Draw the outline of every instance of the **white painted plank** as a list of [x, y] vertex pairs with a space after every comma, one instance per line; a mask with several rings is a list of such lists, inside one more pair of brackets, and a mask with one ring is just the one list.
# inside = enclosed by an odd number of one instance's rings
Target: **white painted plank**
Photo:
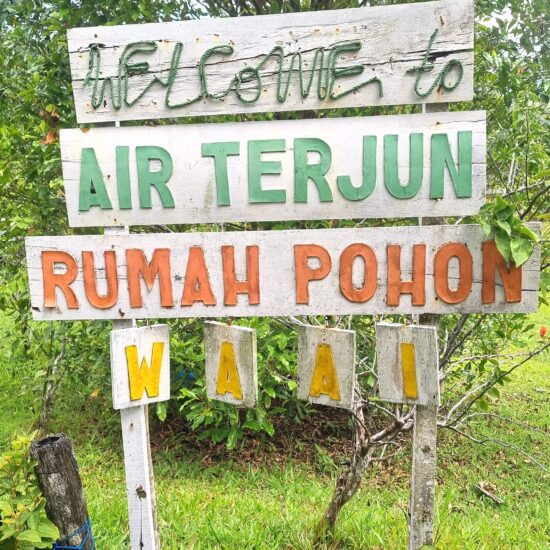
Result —
[[[408, 217], [476, 214], [485, 201], [486, 173], [486, 144], [485, 111], [476, 111], [373, 117], [334, 118], [324, 119], [147, 127], [97, 128], [86, 130], [70, 129], [61, 131], [61, 147], [69, 225], [77, 227], [88, 226], [211, 223], [290, 220]], [[458, 132], [472, 132], [472, 197], [458, 198], [447, 169], [444, 176], [444, 198], [430, 199], [432, 157], [431, 142], [433, 135], [446, 134], [453, 158], [458, 161]], [[310, 179], [307, 184], [307, 202], [296, 202], [294, 144], [299, 138], [316, 138], [322, 140], [331, 148], [332, 160], [326, 178], [332, 200], [322, 203], [316, 184]], [[152, 208], [140, 208], [135, 148], [152, 145], [164, 148], [172, 159], [173, 171], [167, 185], [174, 201], [174, 208], [163, 207], [158, 191], [152, 188]], [[410, 158], [410, 134], [423, 133], [423, 169], [422, 188], [410, 199], [395, 198], [384, 184], [384, 136], [398, 135], [398, 167], [401, 183], [406, 185], [409, 180]], [[286, 152], [262, 153], [262, 160], [281, 162], [281, 175], [263, 175], [261, 181], [262, 188], [281, 190], [285, 195], [285, 203], [250, 203], [248, 168], [250, 160], [247, 144], [252, 140], [279, 139], [285, 141]], [[88, 210], [79, 211], [82, 148], [93, 148], [103, 177], [112, 208], [107, 210], [94, 205]], [[337, 176], [349, 175], [354, 188], [363, 184], [363, 136], [376, 136], [376, 181], [373, 193], [361, 200], [347, 200], [337, 187]], [[231, 205], [220, 205], [216, 185], [214, 157], [202, 157], [201, 145], [216, 142], [236, 142], [241, 154], [229, 156], [226, 162]], [[132, 208], [122, 209], [118, 194], [116, 147], [129, 147], [129, 172]], [[318, 153], [309, 153], [309, 163], [318, 163]], [[373, 165], [370, 156], [366, 166]]]
[[147, 405], [138, 406], [120, 409], [124, 455], [131, 550], [156, 550], [160, 548], [156, 526], [156, 512], [152, 466], [150, 452], [148, 409]]
[[[246, 327], [232, 326], [216, 322], [206, 322], [204, 326], [205, 360], [205, 370], [207, 397], [233, 404], [240, 407], [252, 408], [256, 406], [258, 395], [257, 350], [256, 330]], [[242, 398], [238, 399], [231, 393], [219, 394], [217, 383], [219, 373], [222, 345], [223, 341], [230, 343], [233, 349], [235, 364], [238, 373], [239, 385], [242, 392]]]
[[[439, 405], [438, 354], [437, 331], [435, 327], [415, 326], [408, 326], [390, 323], [377, 323], [376, 328], [376, 353], [379, 394], [380, 399], [387, 402], [427, 405]], [[404, 391], [403, 361], [401, 351], [401, 344], [410, 344], [414, 346], [416, 390], [418, 395], [416, 399], [407, 397]]]
[[[540, 261], [540, 250], [537, 246], [532, 256], [522, 267], [520, 296], [517, 302], [505, 302], [500, 276], [496, 274], [495, 299], [493, 303], [481, 303], [482, 279], [482, 243], [486, 240], [480, 227], [471, 225], [362, 228], [315, 230], [200, 233], [43, 237], [28, 237], [26, 245], [31, 301], [34, 317], [38, 319], [83, 319], [205, 317], [278, 316], [314, 314], [340, 314], [504, 312], [523, 312], [537, 310]], [[445, 244], [460, 243], [468, 249], [472, 259], [472, 284], [463, 300], [452, 305], [439, 298], [434, 287], [434, 256]], [[401, 279], [406, 281], [411, 279], [413, 248], [414, 244], [425, 245], [425, 299], [424, 304], [412, 305], [410, 294], [402, 294], [397, 305], [387, 305], [387, 245], [401, 246]], [[62, 251], [70, 256], [64, 257], [68, 263], [74, 262], [75, 278], [70, 287], [74, 292], [78, 307], [69, 309], [60, 288], [54, 288], [56, 302], [44, 308], [44, 281], [42, 269], [42, 255], [43, 251]], [[345, 259], [356, 244], [365, 252], [369, 246], [378, 266], [368, 256], [367, 279], [373, 290], [372, 297], [345, 297], [342, 292], [340, 278], [340, 255], [347, 250]], [[113, 294], [113, 305], [104, 309], [91, 306], [84, 289], [82, 267], [82, 251], [91, 251], [97, 267], [98, 294], [105, 294], [104, 252], [108, 251], [115, 256], [117, 269], [112, 278], [118, 281], [118, 292]], [[144, 262], [150, 262], [156, 250], [160, 265], [166, 265], [164, 303], [162, 307], [158, 278], [154, 280], [150, 293], [133, 269], [134, 289], [141, 288], [142, 306], [130, 307], [126, 260], [129, 254], [140, 256], [143, 251]], [[196, 302], [181, 306], [190, 250], [194, 251], [195, 260], [203, 254], [212, 305]], [[249, 266], [258, 265], [258, 303], [250, 304], [248, 294], [238, 294], [235, 305], [225, 305], [226, 293], [231, 298], [230, 288], [224, 286], [222, 252], [226, 252], [225, 272], [230, 282], [235, 272], [237, 282], [246, 279], [246, 246], [252, 259], [257, 251], [257, 262], [250, 260]], [[316, 253], [330, 256], [331, 262], [325, 257], [320, 273], [318, 260], [310, 258], [307, 265], [298, 270], [303, 289], [309, 288], [309, 297], [302, 296], [302, 304], [297, 300], [295, 254], [306, 251], [309, 245], [321, 246], [327, 253], [315, 248]], [[352, 281], [356, 290], [361, 288], [366, 279], [363, 258], [355, 258], [350, 276], [343, 276], [344, 281]], [[448, 267], [448, 287], [454, 289], [459, 281], [458, 263], [452, 258]], [[326, 277], [305, 284], [306, 276], [320, 277], [324, 270]], [[64, 273], [65, 267], [54, 263], [54, 272]], [[532, 229], [540, 232], [540, 224], [529, 224]], [[350, 266], [351, 260], [349, 256], [341, 265]], [[160, 260], [162, 253], [167, 259], [165, 264]], [[233, 257], [235, 268], [234, 273], [230, 261]], [[196, 280], [188, 277], [189, 285]]]
[[[432, 2], [328, 11], [220, 19], [209, 18], [193, 21], [69, 29], [68, 39], [75, 103], [78, 123], [175, 117], [213, 114], [285, 111], [431, 102], [467, 101], [473, 98], [473, 39], [474, 19], [473, 0], [447, 0]], [[83, 85], [90, 70], [90, 49], [92, 44], [100, 44], [101, 66], [93, 63], [92, 75], [99, 69], [99, 88], [104, 77], [118, 77], [120, 60], [127, 46], [140, 41], [151, 41], [154, 52], [126, 54], [129, 63], [147, 62], [146, 74], [134, 74], [127, 79], [129, 107], [122, 101], [119, 109], [114, 108], [110, 95], [98, 100], [96, 109], [91, 106], [91, 85]], [[288, 96], [283, 93], [281, 102], [277, 96], [278, 56], [272, 55], [259, 67], [274, 47], [281, 47], [284, 52], [282, 83], [286, 86], [293, 53], [303, 53], [305, 84], [310, 81], [315, 49], [324, 51], [324, 77], [320, 100], [317, 91], [317, 74], [308, 96], [303, 98], [299, 87], [296, 62]], [[421, 77], [419, 91], [424, 94], [449, 61], [454, 60], [462, 64], [463, 76], [455, 90], [445, 90], [437, 85], [428, 97], [420, 97], [414, 90], [416, 75], [406, 71], [421, 65], [432, 35], [437, 30], [430, 57], [435, 67]], [[199, 61], [208, 49], [222, 46], [232, 46], [232, 55], [214, 55], [206, 63], [206, 86], [213, 97], [228, 89], [236, 74], [244, 68], [259, 70], [259, 85], [250, 70], [244, 75], [242, 88], [245, 101], [260, 96], [252, 103], [239, 100], [233, 89], [223, 100], [200, 95]], [[338, 68], [363, 67], [363, 73], [335, 79], [333, 94], [326, 92], [328, 63]], [[181, 104], [199, 96], [199, 100], [184, 107], [172, 109], [167, 107], [167, 83], [173, 59], [177, 71], [172, 74], [174, 83], [168, 99], [171, 105]], [[330, 49], [336, 45], [357, 42], [359, 50], [337, 54], [334, 64], [329, 61]], [[336, 100], [336, 96], [374, 78], [380, 79], [383, 88], [371, 83]], [[454, 85], [459, 68], [455, 66], [445, 82]], [[139, 95], [156, 76], [159, 80], [138, 100]], [[178, 42], [182, 51], [179, 60], [174, 54]]]
[[[298, 351], [298, 383], [297, 394], [299, 399], [318, 404], [351, 410], [353, 408], [355, 377], [355, 357], [356, 335], [355, 331], [311, 326], [301, 326], [299, 330]], [[327, 379], [322, 390], [327, 389], [327, 392], [321, 391], [316, 396], [316, 388], [313, 383], [316, 368], [322, 368], [317, 362], [318, 355], [321, 351], [318, 346], [329, 346], [332, 366], [334, 370], [330, 369], [321, 370], [317, 375]], [[330, 391], [332, 373], [336, 375], [337, 391]], [[341, 399], [335, 399], [338, 394]]]
[[[154, 325], [136, 328], [115, 330], [111, 331], [111, 363], [112, 385], [113, 408], [117, 410], [125, 408], [165, 401], [170, 399], [170, 353], [169, 330], [168, 325]], [[161, 358], [158, 365], [160, 372], [158, 383], [144, 384], [144, 390], [141, 397], [132, 399], [128, 360], [126, 350], [130, 346], [137, 348], [138, 368], [152, 371], [158, 366], [154, 364], [153, 355], [153, 347], [161, 343], [163, 348], [160, 354]], [[149, 391], [157, 392], [157, 396], [149, 395]]]
[[[131, 550], [160, 550], [160, 542], [157, 525], [153, 469], [150, 445], [149, 430], [148, 405], [141, 405], [120, 410], [121, 426], [123, 445], [126, 488]], [[113, 324], [113, 331], [135, 329], [136, 321], [132, 319], [114, 319]], [[128, 228], [105, 227], [105, 236], [114, 235], [124, 238], [129, 232]]]

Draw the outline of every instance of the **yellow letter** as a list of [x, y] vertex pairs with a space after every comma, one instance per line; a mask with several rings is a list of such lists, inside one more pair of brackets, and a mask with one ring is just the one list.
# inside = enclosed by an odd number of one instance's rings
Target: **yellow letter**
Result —
[[132, 401], [142, 399], [144, 389], [149, 397], [155, 397], [159, 395], [160, 373], [164, 346], [164, 342], [155, 342], [153, 345], [151, 361], [151, 369], [149, 366], [145, 357], [141, 360], [141, 366], [138, 366], [138, 355], [137, 346], [134, 345], [126, 346], [125, 350], [127, 362], [130, 387], [130, 396]]
[[219, 367], [218, 371], [216, 387], [216, 393], [220, 395], [224, 395], [227, 393], [231, 393], [235, 399], [242, 400], [242, 389], [235, 358], [234, 348], [232, 343], [227, 341], [222, 341], [220, 355]]
[[413, 344], [409, 343], [401, 343], [401, 355], [403, 378], [403, 393], [406, 399], [418, 399], [418, 394], [416, 377], [415, 354], [415, 349]]
[[315, 363], [310, 389], [309, 395], [313, 397], [319, 397], [321, 393], [327, 395], [332, 399], [338, 401], [341, 399], [339, 384], [333, 358], [331, 346], [324, 344], [319, 344], [317, 348]]

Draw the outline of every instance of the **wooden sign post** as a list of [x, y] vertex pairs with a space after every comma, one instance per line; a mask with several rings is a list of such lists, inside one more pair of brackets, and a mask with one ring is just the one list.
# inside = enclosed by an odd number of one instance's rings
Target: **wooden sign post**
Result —
[[[149, 327], [135, 328], [118, 328], [111, 333], [111, 357], [113, 404], [115, 409], [120, 409], [125, 465], [131, 548], [153, 550], [160, 548], [156, 518], [156, 503], [149, 438], [148, 404], [170, 399], [170, 378], [168, 326], [162, 325]], [[131, 325], [133, 321], [115, 321], [115, 323]]]
[[425, 326], [378, 323], [376, 327], [376, 352], [378, 371], [379, 396], [382, 400], [397, 403], [404, 403], [415, 406], [415, 421], [413, 431], [413, 446], [409, 528], [409, 550], [416, 550], [424, 546], [433, 544], [433, 517], [434, 507], [437, 425], [437, 414], [440, 398], [438, 372], [439, 356], [437, 330], [436, 326]]
[[[443, 217], [476, 214], [485, 200], [485, 112], [438, 112], [435, 106], [415, 115], [312, 120], [61, 130], [61, 147], [68, 216], [70, 227], [107, 227], [105, 235], [26, 238], [26, 249], [33, 318], [44, 320], [113, 319], [113, 403], [121, 410], [132, 549], [159, 549], [148, 433], [147, 403], [169, 396], [166, 330], [158, 327], [135, 329], [135, 319], [152, 318], [386, 314], [429, 315], [475, 312], [526, 312], [536, 310], [540, 263], [539, 246], [521, 268], [506, 262], [478, 225], [444, 225]], [[68, 38], [77, 122], [98, 123], [191, 116], [410, 104], [439, 105], [473, 99], [474, 0], [443, 0], [402, 5], [238, 18], [71, 29]], [[438, 398], [435, 329], [379, 327], [380, 395], [416, 406], [410, 548], [432, 543], [436, 428]], [[353, 399], [355, 336], [352, 332], [306, 327], [300, 333], [299, 396], [317, 403], [350, 409]], [[208, 396], [248, 408], [257, 402], [256, 335], [249, 329], [207, 322], [205, 331]], [[250, 232], [198, 232], [128, 235], [125, 226], [140, 225], [440, 216], [439, 226]]]

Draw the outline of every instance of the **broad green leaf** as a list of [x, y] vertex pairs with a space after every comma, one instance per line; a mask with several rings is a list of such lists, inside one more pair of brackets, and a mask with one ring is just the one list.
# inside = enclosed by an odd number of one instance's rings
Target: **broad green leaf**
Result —
[[166, 420], [167, 414], [167, 402], [158, 402], [156, 406], [156, 412], [159, 419], [164, 422]]
[[42, 541], [40, 534], [37, 530], [35, 530], [30, 529], [24, 531], [18, 535], [18, 540], [33, 543], [41, 543]]
[[47, 518], [43, 518], [40, 523], [37, 529], [42, 538], [47, 538], [53, 541], [57, 540], [59, 537], [59, 531], [57, 527], [49, 520]]
[[524, 225], [520, 225], [520, 226], [516, 228], [516, 231], [522, 235], [533, 241], [538, 243], [540, 240], [539, 236], [530, 229]]
[[512, 240], [510, 245], [511, 251], [512, 256], [516, 266], [520, 266], [528, 260], [533, 250], [534, 246], [533, 242], [527, 239], [519, 237]]
[[495, 236], [495, 240], [497, 248], [506, 261], [510, 261], [511, 257], [510, 240], [509, 236], [502, 232], [503, 231], [498, 231]]
[[501, 220], [497, 220], [496, 222], [499, 227], [509, 236], [511, 235], [511, 230], [512, 232], [510, 225], [507, 221]]

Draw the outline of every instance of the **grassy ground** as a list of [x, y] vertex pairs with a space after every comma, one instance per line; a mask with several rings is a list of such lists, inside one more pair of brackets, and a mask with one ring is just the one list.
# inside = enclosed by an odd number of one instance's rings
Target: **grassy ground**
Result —
[[[334, 472], [321, 450], [315, 463], [265, 461], [264, 465], [250, 465], [233, 454], [224, 460], [209, 459], [199, 452], [189, 450], [174, 439], [168, 439], [154, 452], [155, 476], [161, 540], [165, 549], [238, 549], [311, 548], [312, 530], [330, 498], [334, 483]], [[494, 445], [480, 446], [449, 432], [440, 432], [438, 460], [437, 520], [437, 549], [550, 549], [550, 476], [535, 466], [530, 458], [510, 449]], [[128, 549], [124, 479], [117, 413], [105, 410], [95, 400], [82, 401], [62, 394], [53, 427], [68, 434], [74, 440], [99, 550]], [[397, 549], [406, 547], [406, 517], [410, 463], [409, 450], [405, 450], [389, 464], [379, 465], [369, 473], [359, 494], [342, 512], [333, 548], [372, 548]], [[550, 431], [550, 365], [547, 359], [537, 358], [516, 372], [511, 383], [506, 386], [492, 411], [538, 428], [539, 432], [495, 419], [480, 419], [475, 426], [477, 431], [523, 448], [548, 466], [550, 462], [548, 435]], [[0, 448], [6, 445], [13, 434], [28, 428], [34, 417], [29, 393], [19, 395], [22, 370], [32, 375], [32, 365], [12, 368], [6, 347], [9, 322], [4, 318], [0, 326]], [[481, 482], [490, 482], [493, 491], [505, 502], [501, 507], [477, 492], [475, 486]], [[550, 324], [550, 310], [533, 315], [537, 327]]]

